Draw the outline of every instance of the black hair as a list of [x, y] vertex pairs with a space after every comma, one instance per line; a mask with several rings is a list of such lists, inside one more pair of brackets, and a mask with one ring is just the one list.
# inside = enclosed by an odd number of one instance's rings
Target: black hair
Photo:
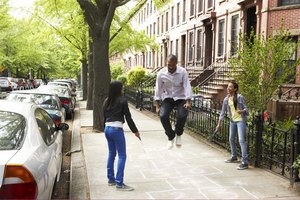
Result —
[[177, 57], [175, 55], [171, 54], [167, 57], [168, 62], [169, 61], [173, 61], [177, 63]]
[[230, 81], [231, 85], [232, 83], [235, 90], [236, 88], [235, 94], [234, 92], [233, 100], [235, 109], [237, 109], [237, 92], [239, 87], [237, 83], [234, 81]]
[[112, 81], [109, 86], [109, 89], [108, 96], [105, 102], [104, 107], [107, 108], [112, 108], [115, 104], [116, 103], [118, 98], [121, 96], [122, 96], [122, 90], [123, 86], [121, 81]]

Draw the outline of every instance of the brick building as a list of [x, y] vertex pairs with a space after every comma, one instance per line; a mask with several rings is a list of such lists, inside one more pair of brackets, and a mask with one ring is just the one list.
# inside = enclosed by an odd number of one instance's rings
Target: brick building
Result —
[[[152, 70], [165, 66], [165, 60], [167, 55], [172, 53], [178, 56], [179, 64], [187, 68], [189, 72], [191, 81], [198, 80], [192, 84], [196, 85], [205, 80], [212, 83], [206, 85], [211, 88], [204, 91], [203, 86], [200, 93], [208, 98], [215, 94], [219, 94], [223, 87], [215, 81], [221, 78], [223, 84], [225, 77], [222, 72], [226, 71], [228, 57], [236, 55], [238, 46], [238, 38], [240, 33], [245, 33], [249, 34], [252, 29], [258, 34], [266, 35], [275, 33], [280, 26], [282, 18], [284, 23], [284, 28], [289, 30], [295, 42], [300, 39], [300, 0], [172, 0], [162, 8], [157, 10], [154, 5], [153, 0], [148, 0], [132, 21], [132, 25], [139, 30], [144, 30], [149, 37], [154, 37], [159, 46], [158, 50], [153, 49], [143, 52], [137, 52], [128, 54], [124, 57], [127, 67], [142, 66], [147, 69]], [[291, 59], [294, 60], [300, 56], [300, 48]], [[295, 83], [300, 84], [300, 75], [296, 79]], [[214, 78], [210, 76], [215, 73]], [[211, 81], [207, 78], [211, 77]]]

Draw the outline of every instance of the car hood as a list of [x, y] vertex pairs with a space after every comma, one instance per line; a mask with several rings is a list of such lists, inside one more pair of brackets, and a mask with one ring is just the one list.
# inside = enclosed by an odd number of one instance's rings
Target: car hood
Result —
[[16, 154], [17, 150], [0, 150], [0, 187], [2, 186], [4, 173], [5, 167], [5, 166], [10, 159]]

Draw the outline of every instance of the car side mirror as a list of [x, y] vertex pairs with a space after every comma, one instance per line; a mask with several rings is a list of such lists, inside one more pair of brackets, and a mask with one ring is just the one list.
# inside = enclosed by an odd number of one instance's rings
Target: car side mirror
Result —
[[69, 129], [69, 125], [65, 123], [60, 123], [58, 127], [58, 130], [60, 130], [64, 131]]

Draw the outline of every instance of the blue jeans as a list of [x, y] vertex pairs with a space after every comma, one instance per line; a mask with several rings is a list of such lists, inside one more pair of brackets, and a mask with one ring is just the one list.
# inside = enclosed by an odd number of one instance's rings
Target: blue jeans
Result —
[[[108, 152], [107, 171], [107, 176], [109, 180], [109, 181], [113, 182], [114, 181], [119, 185], [123, 185], [124, 170], [125, 166], [126, 158], [126, 143], [123, 128], [114, 127], [106, 126], [104, 132], [105, 132], [105, 136], [107, 140], [109, 153]], [[114, 163], [116, 155], [116, 151], [118, 154], [119, 160], [118, 158], [117, 173], [115, 178], [114, 167]]]
[[[184, 105], [187, 102], [184, 100], [179, 100], [175, 101], [170, 98], [166, 98], [162, 103], [160, 110], [160, 118], [162, 125], [169, 140], [173, 140], [175, 138], [175, 134], [179, 136], [183, 134], [184, 126], [187, 118], [188, 112]], [[176, 119], [175, 130], [172, 129], [172, 126], [170, 120], [170, 115], [171, 111], [175, 108], [176, 105], [177, 109], [177, 114]]]
[[246, 136], [246, 123], [243, 121], [236, 122], [230, 121], [230, 131], [229, 140], [231, 148], [232, 158], [237, 158], [237, 146], [235, 142], [236, 136], [238, 132], [238, 136], [240, 147], [241, 145], [242, 161], [243, 163], [248, 164], [248, 160], [247, 145], [245, 140]]

